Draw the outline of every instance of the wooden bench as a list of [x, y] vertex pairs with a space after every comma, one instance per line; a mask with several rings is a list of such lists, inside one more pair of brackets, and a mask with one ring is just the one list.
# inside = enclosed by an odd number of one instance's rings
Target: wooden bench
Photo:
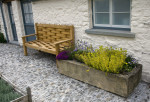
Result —
[[[72, 26], [60, 25], [44, 24], [40, 24], [36, 23], [35, 26], [36, 30], [36, 34], [27, 35], [22, 37], [23, 42], [24, 54], [26, 57], [27, 55], [27, 47], [32, 48], [37, 50], [42, 51], [53, 54], [58, 55], [59, 53], [59, 52], [63, 51], [66, 46], [70, 46], [70, 43], [73, 42], [74, 42], [74, 27]], [[36, 36], [36, 40], [31, 41], [27, 42], [26, 38], [31, 36]]]

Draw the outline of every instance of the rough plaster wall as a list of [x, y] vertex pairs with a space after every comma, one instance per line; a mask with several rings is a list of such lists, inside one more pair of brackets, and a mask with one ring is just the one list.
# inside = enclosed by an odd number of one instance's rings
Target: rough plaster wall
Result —
[[[144, 80], [150, 82], [150, 0], [132, 0], [133, 4], [132, 9], [132, 32], [136, 33], [136, 41], [133, 47], [139, 50], [137, 51], [140, 52], [141, 55], [140, 56], [138, 55], [140, 60], [143, 65], [143, 76]], [[133, 55], [137, 56], [137, 54], [136, 53]], [[134, 51], [136, 52], [136, 50]], [[142, 48], [139, 48], [140, 47]]]
[[133, 0], [132, 3], [132, 7], [131, 28], [131, 32], [135, 33], [137, 37], [133, 38], [125, 38], [121, 37], [105, 36], [100, 35], [86, 34], [85, 31], [86, 29], [90, 28], [90, 20], [88, 4], [88, 0], [44, 0], [40, 1], [32, 2], [33, 6], [34, 22], [42, 23], [59, 24], [73, 24], [75, 27], [75, 39], [81, 39], [86, 41], [93, 45], [96, 49], [99, 45], [109, 46], [120, 47], [124, 48], [128, 50], [130, 54], [134, 55], [138, 60], [139, 58], [139, 62], [143, 64], [143, 79], [146, 81], [150, 82], [150, 32], [150, 1], [148, 0]]
[[15, 24], [16, 26], [16, 30], [18, 38], [18, 41], [21, 46], [22, 44], [22, 38], [21, 37], [25, 35], [25, 33], [23, 21], [21, 7], [20, 1], [15, 0], [17, 1], [12, 1], [12, 6], [14, 17]]
[[1, 26], [0, 31], [1, 32], [3, 33], [5, 38], [6, 38], [4, 27], [2, 15], [1, 10], [0, 8], [0, 28]]
[[[10, 22], [8, 10], [7, 3], [3, 3], [3, 9], [5, 21], [6, 22], [7, 32], [9, 40], [9, 41], [13, 41], [13, 38], [11, 24]], [[5, 35], [6, 35], [6, 34], [5, 33]]]
[[[73, 24], [76, 28], [76, 34], [80, 35], [81, 37], [84, 33], [84, 30], [88, 28], [89, 27], [88, 10], [87, 4], [87, 0], [44, 0], [40, 1], [31, 3], [33, 4], [33, 10], [34, 22], [42, 23], [59, 24], [66, 24], [70, 25]], [[80, 36], [76, 36], [76, 38], [78, 37]]]

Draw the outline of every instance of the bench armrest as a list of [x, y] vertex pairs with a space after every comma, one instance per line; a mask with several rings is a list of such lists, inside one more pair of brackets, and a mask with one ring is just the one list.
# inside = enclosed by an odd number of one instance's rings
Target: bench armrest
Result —
[[70, 41], [74, 41], [71, 39], [68, 39], [60, 41], [54, 43], [55, 45], [59, 44]]
[[67, 39], [65, 40], [60, 41], [53, 43], [55, 44], [56, 52], [56, 57], [58, 55], [60, 51], [60, 47], [59, 44], [70, 41], [73, 41], [73, 39]]
[[22, 39], [24, 45], [27, 41], [26, 40], [27, 37], [38, 35], [36, 34], [32, 34], [28, 35], [22, 37]]
[[22, 38], [30, 37], [31, 36], [35, 36], [37, 34], [31, 34], [29, 35], [23, 36]]

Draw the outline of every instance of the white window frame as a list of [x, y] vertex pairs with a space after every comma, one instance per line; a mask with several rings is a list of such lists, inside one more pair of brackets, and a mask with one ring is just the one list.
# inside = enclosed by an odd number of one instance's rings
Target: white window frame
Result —
[[[130, 1], [130, 12], [113, 12], [112, 9], [112, 0], [109, 0], [109, 12], [95, 12], [95, 0], [93, 0], [93, 14], [94, 26], [99, 27], [105, 27], [118, 28], [131, 28], [131, 0]], [[114, 13], [129, 13], [130, 14], [130, 18], [129, 25], [113, 25], [112, 22], [113, 22], [112, 19], [113, 18], [112, 15]], [[96, 24], [95, 21], [95, 14], [98, 13], [109, 13], [109, 20], [110, 24]]]

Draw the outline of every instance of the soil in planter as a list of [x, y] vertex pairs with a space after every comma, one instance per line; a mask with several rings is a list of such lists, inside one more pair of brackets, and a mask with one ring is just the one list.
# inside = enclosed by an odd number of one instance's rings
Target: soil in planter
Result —
[[13, 87], [8, 84], [7, 82], [0, 78], [0, 102], [9, 102], [18, 98], [22, 96], [21, 94], [15, 91]]

